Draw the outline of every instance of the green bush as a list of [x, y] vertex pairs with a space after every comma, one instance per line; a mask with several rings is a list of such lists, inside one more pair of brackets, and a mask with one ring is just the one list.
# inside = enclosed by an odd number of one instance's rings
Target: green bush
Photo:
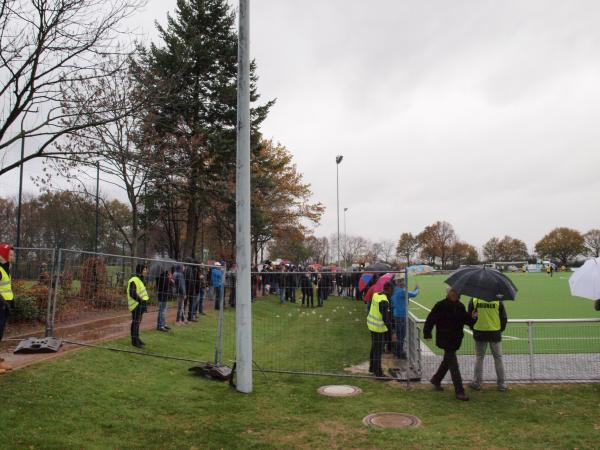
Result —
[[10, 314], [11, 316], [11, 321], [18, 322], [29, 322], [43, 319], [44, 313], [39, 308], [37, 299], [33, 296], [27, 295], [17, 295], [14, 299], [15, 304]]

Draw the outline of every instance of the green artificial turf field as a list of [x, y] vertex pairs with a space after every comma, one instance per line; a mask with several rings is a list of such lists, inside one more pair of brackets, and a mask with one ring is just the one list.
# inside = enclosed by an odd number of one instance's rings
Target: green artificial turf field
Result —
[[[544, 273], [522, 273], [508, 274], [519, 290], [515, 301], [506, 301], [505, 305], [509, 319], [549, 319], [600, 318], [600, 314], [594, 310], [592, 301], [571, 296], [568, 283], [569, 273], [558, 272], [552, 277]], [[581, 353], [600, 352], [600, 323], [542, 323], [534, 322], [532, 327], [534, 353]], [[444, 297], [447, 286], [444, 282], [448, 275], [427, 275], [414, 277], [409, 280], [409, 286], [412, 290], [417, 283], [421, 289], [420, 295], [411, 302], [410, 311], [419, 318], [424, 319], [427, 315], [427, 308], [431, 308], [435, 303]], [[505, 353], [527, 353], [529, 344], [528, 337], [528, 324], [524, 323], [509, 324], [504, 334], [503, 349]], [[462, 349], [462, 353], [473, 353], [472, 345], [468, 345], [469, 340], [465, 340], [465, 344]], [[462, 296], [461, 300], [466, 306], [471, 298]]]

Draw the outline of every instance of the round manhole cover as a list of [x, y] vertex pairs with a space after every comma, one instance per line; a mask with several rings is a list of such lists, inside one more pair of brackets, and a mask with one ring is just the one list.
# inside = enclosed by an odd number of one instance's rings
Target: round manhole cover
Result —
[[394, 428], [417, 427], [421, 425], [421, 421], [418, 417], [404, 413], [382, 412], [384, 413], [376, 413], [368, 415], [363, 419], [363, 423], [368, 426], [373, 426], [383, 428]]
[[363, 391], [361, 389], [355, 386], [345, 385], [326, 385], [328, 386], [323, 386], [318, 389], [318, 393], [328, 396], [337, 397], [343, 397], [354, 396], [359, 394]]

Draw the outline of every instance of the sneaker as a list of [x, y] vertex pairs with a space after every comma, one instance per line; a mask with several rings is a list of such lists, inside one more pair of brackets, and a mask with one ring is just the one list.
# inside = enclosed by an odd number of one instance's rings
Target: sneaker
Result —
[[457, 400], [465, 401], [469, 401], [469, 397], [463, 392], [464, 393], [457, 393], [455, 396]]
[[471, 382], [469, 385], [469, 386], [472, 390], [479, 391], [481, 390], [481, 385], [479, 383], [475, 382]]
[[169, 330], [172, 328], [167, 325], [164, 325], [163, 328], [167, 330]]
[[501, 392], [506, 392], [508, 390], [508, 386], [505, 384], [500, 384], [502, 385], [498, 385], [497, 390]]
[[169, 330], [165, 327], [160, 327], [162, 328], [158, 328], [158, 331], [164, 332], [168, 332]]

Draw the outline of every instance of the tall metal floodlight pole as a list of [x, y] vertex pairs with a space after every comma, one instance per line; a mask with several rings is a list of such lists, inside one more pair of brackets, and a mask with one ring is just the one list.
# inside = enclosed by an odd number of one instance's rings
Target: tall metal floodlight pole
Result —
[[18, 277], [20, 249], [19, 248], [21, 244], [20, 241], [21, 234], [20, 230], [21, 226], [21, 219], [22, 197], [23, 176], [24, 164], [23, 160], [24, 158], [24, 152], [25, 134], [23, 130], [23, 122], [25, 116], [21, 122], [21, 146], [20, 159], [21, 163], [20, 166], [19, 179], [18, 200], [17, 221], [16, 238], [16, 242], [15, 246], [17, 247], [16, 254], [15, 275], [13, 276]]
[[343, 159], [343, 155], [337, 155], [335, 160], [336, 162], [336, 182], [337, 204], [336, 210], [337, 212], [337, 263], [339, 266], [340, 258], [340, 232], [339, 209], [339, 165]]
[[347, 263], [346, 259], [347, 255], [347, 238], [346, 219], [346, 213], [348, 209], [348, 207], [344, 207], [344, 268], [347, 269]]
[[237, 158], [236, 191], [236, 262], [237, 266], [236, 289], [237, 302], [236, 309], [236, 350], [237, 390], [244, 393], [251, 393], [253, 388], [252, 359], [251, 282], [251, 257], [250, 234], [251, 213], [250, 206], [250, 72], [249, 41], [249, 0], [239, 0], [238, 72], [237, 111]]

